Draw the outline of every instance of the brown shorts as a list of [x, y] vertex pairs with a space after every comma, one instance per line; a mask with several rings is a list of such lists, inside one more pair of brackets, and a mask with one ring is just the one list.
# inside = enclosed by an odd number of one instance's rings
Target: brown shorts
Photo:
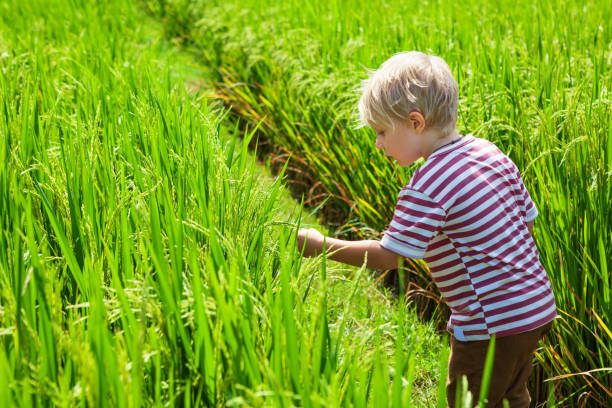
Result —
[[[539, 341], [552, 326], [551, 322], [532, 331], [497, 338], [494, 357], [493, 370], [490, 382], [487, 407], [503, 407], [503, 399], [507, 399], [511, 408], [528, 408], [531, 400], [527, 386], [527, 382], [532, 370], [532, 358]], [[489, 340], [460, 342], [451, 334], [451, 351], [449, 361], [447, 382], [446, 384], [448, 403], [451, 408], [455, 408], [455, 394], [462, 375], [466, 375], [468, 382], [468, 388], [473, 397], [474, 405], [476, 405], [480, 390], [481, 381]]]

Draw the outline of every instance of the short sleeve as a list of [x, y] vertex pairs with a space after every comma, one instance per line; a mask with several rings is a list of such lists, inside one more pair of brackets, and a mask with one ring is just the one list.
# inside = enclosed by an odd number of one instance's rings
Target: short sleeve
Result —
[[526, 212], [525, 221], [528, 222], [533, 220], [538, 216], [538, 212], [537, 209], [528, 192], [524, 185], [524, 184], [521, 183], [522, 188], [524, 197], [525, 207], [525, 214]]
[[520, 173], [517, 168], [516, 175], [518, 179], [519, 191], [519, 204], [521, 212], [524, 216], [525, 222], [529, 222], [533, 220], [538, 216], [538, 212], [536, 207], [531, 197], [524, 184]]
[[428, 244], [440, 231], [446, 217], [446, 213], [442, 207], [425, 194], [409, 188], [405, 188], [400, 192], [392, 220], [380, 243], [382, 247], [406, 257], [420, 260], [424, 257]]

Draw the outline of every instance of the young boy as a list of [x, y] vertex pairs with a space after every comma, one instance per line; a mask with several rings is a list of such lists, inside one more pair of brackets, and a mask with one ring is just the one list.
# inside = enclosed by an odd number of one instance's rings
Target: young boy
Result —
[[554, 297], [548, 277], [540, 262], [537, 249], [532, 238], [533, 222], [538, 213], [525, 187], [516, 165], [492, 143], [470, 135], [459, 135], [456, 129], [458, 87], [446, 63], [441, 58], [417, 52], [404, 52], [390, 58], [364, 82], [359, 107], [361, 124], [370, 126], [377, 134], [376, 145], [401, 166], [409, 166], [421, 157], [426, 160], [400, 192], [393, 217], [381, 240], [347, 241], [325, 237], [312, 228], [298, 231], [298, 243], [307, 257], [321, 254], [324, 238], [328, 251], [337, 251], [330, 258], [348, 264], [361, 266], [367, 252], [367, 266], [376, 269], [396, 269], [400, 257], [424, 259], [444, 299], [452, 313], [446, 329], [452, 334], [447, 383], [448, 404], [454, 408], [456, 386], [462, 375], [467, 376], [470, 391], [477, 399], [489, 338], [496, 336], [495, 360], [488, 398], [488, 407], [499, 407], [506, 398], [512, 407], [528, 407], [530, 402], [527, 381], [531, 371], [533, 354], [539, 341], [557, 315]]

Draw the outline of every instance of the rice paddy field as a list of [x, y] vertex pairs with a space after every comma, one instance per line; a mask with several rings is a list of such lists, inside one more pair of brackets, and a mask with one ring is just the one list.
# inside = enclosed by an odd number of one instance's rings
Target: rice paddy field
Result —
[[0, 239], [0, 407], [280, 406], [373, 406], [373, 400], [422, 405], [438, 401], [438, 378], [444, 378], [444, 347], [431, 324], [418, 322], [414, 312], [385, 292], [363, 268], [344, 268], [316, 260], [302, 260], [295, 246], [295, 232], [300, 222], [316, 222], [291, 202], [281, 178], [267, 177], [247, 150], [250, 131], [244, 144], [219, 108], [210, 104], [199, 67], [163, 37], [162, 27], [146, 15], [140, 3], [16, 1], [0, 5], [1, 133], [0, 209], [2, 228]]
[[[463, 5], [448, 2], [264, 1], [9, 0], [0, 3], [0, 251], [0, 406], [122, 407], [167, 406], [443, 407], [448, 346], [436, 328], [444, 323], [445, 311], [422, 263], [408, 260], [396, 278], [397, 291], [382, 285], [380, 272], [336, 264], [323, 258], [303, 259], [296, 247], [295, 234], [300, 225], [315, 225], [333, 235], [352, 238], [378, 238], [389, 222], [398, 192], [418, 165], [402, 170], [374, 148], [374, 132], [355, 128], [359, 82], [395, 52], [414, 49], [439, 55], [449, 63], [460, 87], [459, 130], [492, 140], [516, 162], [540, 214], [535, 223], [535, 240], [552, 283], [561, 317], [536, 353], [537, 364], [531, 388], [535, 403], [551, 407], [612, 407], [611, 255], [612, 251], [611, 2], [475, 1]], [[484, 395], [459, 398], [461, 407], [471, 406]]]

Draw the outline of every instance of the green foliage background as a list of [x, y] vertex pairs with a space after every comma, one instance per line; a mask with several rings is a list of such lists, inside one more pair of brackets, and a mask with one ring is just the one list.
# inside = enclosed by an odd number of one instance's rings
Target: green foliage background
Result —
[[[393, 1], [373, 2], [349, 1], [191, 1], [173, 0], [160, 3], [148, 2], [149, 10], [163, 21], [167, 35], [187, 46], [214, 70], [217, 96], [231, 107], [234, 117], [260, 124], [261, 135], [278, 148], [272, 152], [280, 157], [293, 156], [295, 187], [312, 205], [326, 201], [326, 221], [336, 227], [338, 235], [348, 232], [366, 237], [377, 236], [386, 228], [399, 190], [414, 169], [399, 170], [374, 148], [374, 134], [366, 129], [354, 131], [359, 82], [367, 76], [365, 68], [376, 68], [394, 52], [414, 49], [439, 55], [448, 62], [460, 86], [459, 130], [492, 140], [516, 162], [540, 213], [536, 223], [535, 237], [542, 261], [551, 278], [562, 318], [538, 358], [554, 382], [560, 398], [567, 397], [575, 404], [610, 405], [612, 384], [611, 286], [610, 281], [612, 233], [612, 139], [610, 91], [612, 66], [611, 2], [594, 1], [499, 1], [495, 2]], [[412, 279], [421, 288], [412, 292], [417, 299], [422, 294], [435, 295], [423, 264], [414, 264]]]

